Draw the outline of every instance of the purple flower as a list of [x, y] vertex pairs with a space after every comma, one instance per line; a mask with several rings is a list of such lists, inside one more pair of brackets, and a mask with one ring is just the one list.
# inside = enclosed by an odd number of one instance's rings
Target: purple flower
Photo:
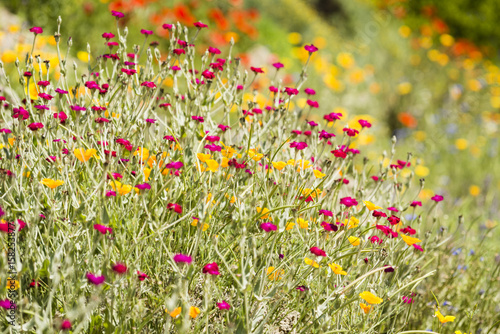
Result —
[[193, 261], [192, 260], [191, 256], [183, 254], [176, 254], [173, 258], [176, 263], [185, 263], [189, 264]]
[[277, 230], [277, 226], [269, 222], [265, 222], [260, 225], [260, 228], [266, 232], [275, 231]]
[[104, 283], [105, 279], [105, 276], [97, 276], [89, 272], [86, 274], [87, 280], [88, 278], [89, 283], [96, 285], [100, 285], [100, 284]]

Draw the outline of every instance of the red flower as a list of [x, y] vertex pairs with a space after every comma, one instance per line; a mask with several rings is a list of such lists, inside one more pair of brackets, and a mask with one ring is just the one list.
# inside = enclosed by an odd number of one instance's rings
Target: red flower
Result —
[[250, 68], [255, 74], [259, 73], [263, 73], [265, 72], [261, 69], [263, 68], [250, 67]]
[[195, 22], [194, 25], [196, 27], [200, 29], [204, 28], [208, 28], [208, 25], [205, 24], [200, 21], [199, 22]]
[[148, 278], [150, 277], [146, 274], [142, 272], [141, 272], [138, 270], [137, 272], [138, 278], [140, 281], [144, 281], [147, 277]]
[[203, 268], [202, 272], [205, 274], [216, 275], [220, 275], [220, 274], [218, 266], [216, 262], [211, 263], [207, 264], [203, 267]]
[[325, 257], [327, 256], [324, 250], [321, 249], [315, 246], [310, 248], [310, 252], [316, 255], [317, 256], [321, 256]]
[[334, 150], [330, 152], [333, 153], [335, 157], [345, 159], [347, 157], [347, 153], [344, 151], [340, 149], [336, 149], [338, 150]]
[[181, 214], [182, 212], [182, 208], [179, 204], [173, 203], [168, 203], [167, 205], [167, 209], [170, 210], [174, 210], [176, 213]]
[[387, 219], [391, 225], [395, 225], [399, 223], [400, 222], [400, 218], [396, 216], [392, 215], [390, 215], [392, 216]]
[[387, 215], [381, 211], [374, 210], [372, 214], [372, 216], [378, 218], [383, 217], [387, 217]]
[[127, 266], [125, 264], [121, 263], [117, 262], [119, 263], [114, 264], [112, 268], [112, 270], [119, 274], [123, 274], [127, 272]]

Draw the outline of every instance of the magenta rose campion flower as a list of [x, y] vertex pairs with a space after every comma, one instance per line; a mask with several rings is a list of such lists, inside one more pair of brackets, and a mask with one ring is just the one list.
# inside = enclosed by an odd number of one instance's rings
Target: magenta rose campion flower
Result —
[[117, 273], [119, 274], [123, 274], [126, 273], [128, 268], [127, 267], [125, 264], [118, 262], [112, 266], [112, 270]]
[[207, 264], [203, 267], [203, 268], [202, 272], [205, 274], [216, 275], [220, 275], [220, 274], [218, 266], [216, 262], [211, 263]]
[[228, 310], [232, 307], [224, 300], [222, 302], [218, 303], [217, 302], [217, 307], [221, 310]]
[[265, 222], [260, 225], [260, 228], [266, 232], [276, 231], [277, 230], [277, 226], [269, 222]]
[[325, 251], [318, 247], [314, 246], [315, 247], [311, 247], [310, 250], [311, 253], [317, 256], [321, 256], [325, 257], [327, 256], [325, 252]]
[[43, 33], [43, 29], [40, 27], [31, 27], [29, 31], [35, 34], [35, 35]]
[[90, 283], [97, 286], [105, 282], [105, 276], [97, 276], [89, 272], [86, 275], [87, 278], [89, 282]]
[[307, 45], [303, 48], [311, 54], [319, 50], [317, 49], [319, 48], [315, 47], [312, 43], [311, 45]]
[[350, 207], [358, 205], [358, 203], [356, 199], [349, 197], [345, 197], [340, 200], [340, 203], [345, 206]]
[[184, 263], [189, 264], [193, 261], [192, 260], [191, 256], [183, 254], [176, 254], [173, 258], [176, 263]]
[[430, 199], [436, 202], [436, 203], [442, 201], [443, 201], [444, 197], [440, 195], [436, 195], [434, 196]]

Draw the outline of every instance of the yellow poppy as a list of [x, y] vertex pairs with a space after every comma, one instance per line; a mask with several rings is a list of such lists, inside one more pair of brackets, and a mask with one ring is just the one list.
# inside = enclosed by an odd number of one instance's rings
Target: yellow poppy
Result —
[[284, 274], [284, 270], [283, 269], [275, 270], [275, 267], [271, 267], [273, 266], [267, 268], [267, 274], [269, 279], [272, 280], [277, 281], [282, 279]]
[[199, 308], [192, 306], [191, 305], [189, 312], [190, 317], [194, 319], [201, 313], [199, 312], [201, 312]]
[[343, 269], [340, 265], [333, 263], [329, 264], [328, 265], [335, 274], [340, 275], [347, 275], [347, 272], [343, 271]]
[[383, 300], [383, 299], [379, 297], [368, 291], [364, 291], [358, 295], [363, 299], [369, 304], [380, 304]]
[[276, 169], [281, 171], [281, 170], [288, 164], [282, 161], [277, 161], [279, 162], [272, 162], [273, 167], [276, 168]]
[[314, 170], [313, 172], [316, 178], [322, 178], [327, 175], [318, 170]]
[[355, 236], [350, 236], [349, 238], [348, 236], [348, 241], [354, 246], [358, 246], [360, 243], [360, 238], [354, 237]]
[[205, 162], [210, 159], [210, 154], [197, 153], [197, 157], [201, 162]]
[[381, 207], [377, 206], [371, 202], [369, 201], [363, 201], [363, 202], [370, 212], [371, 211], [381, 209], [382, 209]]
[[216, 172], [218, 170], [219, 166], [219, 165], [215, 160], [211, 159], [210, 159], [206, 161], [207, 166], [207, 170], [211, 171], [212, 172]]
[[75, 153], [76, 158], [82, 162], [86, 162], [87, 161], [92, 157], [98, 158], [97, 154], [96, 156], [97, 151], [94, 149], [88, 149], [84, 151], [84, 149], [83, 148], [79, 148], [74, 150], [74, 155]]
[[304, 260], [305, 263], [309, 265], [315, 267], [313, 268], [318, 268], [320, 267], [318, 263], [317, 262], [306, 257]]
[[409, 246], [411, 246], [416, 243], [421, 242], [421, 240], [420, 239], [408, 236], [404, 235], [406, 234], [401, 234], [401, 237], [405, 243]]
[[440, 312], [439, 310], [435, 312], [435, 317], [436, 315], [441, 323], [452, 322], [454, 321], [456, 317], [452, 316], [443, 316]]
[[302, 218], [298, 218], [297, 220], [297, 224], [298, 224], [300, 228], [305, 229], [309, 228], [308, 227], [308, 221], [307, 221]]
[[42, 184], [50, 188], [50, 189], [54, 189], [63, 184], [64, 184], [64, 181], [60, 180], [56, 180], [48, 179], [46, 178], [41, 181], [41, 185]]

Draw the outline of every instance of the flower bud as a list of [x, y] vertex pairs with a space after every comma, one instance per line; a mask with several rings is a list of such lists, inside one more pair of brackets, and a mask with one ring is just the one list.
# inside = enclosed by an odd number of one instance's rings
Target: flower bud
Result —
[[69, 37], [67, 42], [67, 46], [70, 47], [72, 46], [73, 42], [72, 41], [72, 37]]
[[62, 20], [61, 16], [58, 16], [57, 22], [58, 26], [60, 26], [62, 22]]

